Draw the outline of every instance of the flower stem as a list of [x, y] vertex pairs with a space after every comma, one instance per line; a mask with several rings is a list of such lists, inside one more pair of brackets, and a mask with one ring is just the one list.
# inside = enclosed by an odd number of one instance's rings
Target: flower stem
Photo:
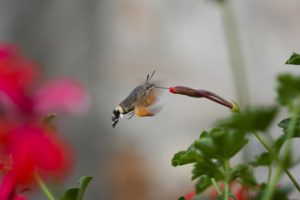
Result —
[[230, 198], [230, 178], [231, 180], [230, 173], [230, 164], [228, 159], [226, 159], [224, 163], [225, 173], [225, 185], [224, 196], [224, 200], [229, 200]]
[[211, 180], [213, 186], [217, 192], [218, 195], [220, 196], [222, 194], [221, 190], [217, 184], [214, 178], [209, 179]]
[[279, 158], [276, 153], [274, 153], [272, 149], [268, 145], [259, 135], [256, 131], [251, 132], [255, 135], [255, 136], [266, 149], [274, 158], [278, 163], [281, 168], [283, 169], [299, 192], [300, 192], [300, 187], [293, 175], [289, 172], [289, 170], [285, 168], [283, 163]]
[[232, 2], [228, 0], [221, 0], [220, 3], [221, 11], [223, 22], [224, 32], [227, 44], [230, 63], [231, 69], [233, 76], [236, 94], [240, 103], [241, 108], [244, 108], [248, 103], [249, 98], [248, 97], [248, 87], [247, 85], [245, 69], [243, 57], [238, 35], [238, 30], [235, 19], [234, 13], [230, 4]]
[[[222, 16], [224, 33], [227, 44], [228, 54], [231, 70], [233, 78], [233, 83], [235, 87], [235, 91], [240, 108], [243, 109], [249, 104], [249, 92], [247, 81], [246, 70], [243, 57], [241, 46], [239, 39], [238, 29], [235, 16], [234, 11], [231, 5], [232, 1], [228, 0], [219, 0], [220, 7]], [[250, 149], [245, 148], [242, 154], [242, 159], [245, 161], [251, 159], [250, 153]]]
[[36, 173], [35, 176], [35, 178], [39, 186], [47, 198], [49, 200], [55, 200], [54, 196], [50, 191], [45, 183], [39, 175], [39, 174]]
[[[272, 198], [275, 188], [279, 180], [283, 170], [288, 174], [298, 191], [299, 192], [300, 192], [300, 188], [298, 183], [285, 167], [283, 164], [285, 163], [280, 163], [277, 167], [273, 178], [267, 188], [265, 193], [264, 194], [262, 199], [264, 200], [268, 200]], [[284, 152], [283, 153], [283, 161], [287, 161], [286, 160], [290, 151], [291, 145], [291, 138], [292, 138], [296, 128], [298, 116], [300, 111], [299, 108], [299, 106], [295, 106], [294, 109], [290, 109], [292, 110], [290, 123], [288, 127], [288, 131], [286, 137], [287, 144]]]
[[270, 184], [272, 173], [272, 165], [269, 165], [268, 168], [268, 175], [267, 184]]

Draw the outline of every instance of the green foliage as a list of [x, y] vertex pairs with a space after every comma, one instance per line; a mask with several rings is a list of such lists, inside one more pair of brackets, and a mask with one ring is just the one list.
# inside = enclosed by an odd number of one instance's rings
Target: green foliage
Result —
[[193, 144], [185, 151], [181, 151], [177, 153], [173, 156], [172, 163], [173, 166], [184, 165], [196, 162], [200, 159], [202, 159], [203, 156], [201, 152], [195, 148]]
[[296, 53], [293, 53], [290, 57], [286, 62], [285, 64], [300, 65], [300, 55]]
[[290, 74], [282, 74], [278, 76], [277, 83], [277, 100], [280, 104], [284, 106], [288, 106], [294, 102], [300, 95], [300, 76], [298, 76]]
[[61, 200], [83, 200], [83, 196], [86, 189], [89, 183], [92, 179], [92, 177], [84, 176], [79, 181], [79, 187], [73, 188], [68, 189], [60, 199]]
[[265, 131], [268, 128], [275, 117], [277, 113], [278, 110], [276, 106], [267, 106], [265, 107], [251, 107], [247, 108], [244, 112], [240, 112], [235, 114], [232, 114], [232, 116], [226, 119], [222, 120], [217, 123], [218, 126], [222, 127], [231, 128], [239, 130], [243, 132], [261, 131]]
[[244, 164], [240, 164], [232, 169], [231, 176], [232, 176], [232, 180], [239, 179], [240, 179], [243, 185], [250, 186], [255, 186], [257, 184], [251, 168], [249, 165]]
[[[248, 141], [246, 138], [244, 133], [232, 129], [222, 128], [217, 128], [210, 131], [203, 131], [200, 136], [187, 150], [178, 152], [174, 156], [172, 160], [172, 165], [177, 166], [194, 163], [192, 171], [192, 180], [198, 178], [196, 186], [196, 190], [198, 194], [203, 192], [207, 187], [211, 185], [211, 178], [214, 178], [216, 180], [220, 180], [224, 179], [224, 160], [228, 160], [232, 157], [238, 152], [246, 145]], [[251, 172], [248, 168], [239, 166], [239, 167], [235, 169], [233, 175], [234, 175], [233, 180], [238, 178], [243, 182], [248, 184], [252, 184], [256, 180], [247, 172]]]
[[[285, 142], [291, 139], [300, 137], [300, 76], [289, 74], [280, 74], [277, 80], [277, 101], [279, 104], [275, 106], [254, 107], [250, 107], [243, 110], [235, 109], [231, 116], [218, 122], [215, 127], [210, 131], [203, 131], [198, 139], [185, 151], [181, 151], [175, 154], [172, 160], [173, 166], [183, 165], [193, 163], [192, 179], [198, 179], [195, 186], [197, 194], [201, 194], [205, 189], [217, 181], [225, 183], [226, 187], [217, 189], [220, 195], [216, 199], [235, 199], [230, 190], [229, 186], [233, 181], [237, 181], [241, 184], [243, 189], [250, 189], [251, 199], [256, 200], [264, 199], [273, 200], [287, 200], [288, 196], [292, 189], [279, 186], [278, 181], [273, 177], [279, 177], [285, 172], [300, 193], [300, 187], [297, 181], [289, 171], [289, 167], [293, 166], [292, 159], [293, 153], [290, 148], [290, 145], [286, 145], [286, 151], [280, 152]], [[239, 164], [235, 166], [231, 166], [230, 159], [243, 149], [248, 142], [247, 133], [252, 133], [266, 149], [266, 151], [259, 153], [252, 162]], [[279, 109], [279, 106], [287, 106], [290, 118], [285, 118], [278, 123], [278, 127], [282, 129], [282, 134], [270, 145], [261, 138], [258, 132], [266, 132], [274, 120]], [[252, 170], [260, 166], [267, 166], [269, 171], [268, 181], [269, 185], [257, 183]], [[286, 64], [300, 65], [300, 55], [295, 53], [289, 58]], [[273, 163], [277, 169], [272, 173]], [[279, 157], [279, 153], [284, 156]], [[272, 195], [272, 199], [268, 198]]]
[[270, 154], [272, 153], [266, 152], [264, 152], [255, 157], [255, 159], [251, 164], [256, 167], [261, 166], [267, 166], [271, 165], [272, 161], [273, 163], [274, 157]]
[[183, 197], [178, 198], [178, 200], [185, 200], [185, 197], [181, 196]]
[[206, 156], [210, 158], [214, 158], [222, 160], [226, 159], [230, 159], [232, 157], [241, 149], [246, 145], [248, 141], [243, 133], [234, 130], [221, 128], [218, 128], [214, 129], [206, 135], [196, 140], [194, 144], [196, 148], [197, 148]]
[[[287, 138], [287, 135], [290, 124], [290, 118], [285, 118], [278, 123], [278, 127], [282, 128], [283, 132], [283, 134], [276, 139], [272, 147], [273, 147], [274, 151], [279, 152], [280, 150]], [[292, 137], [297, 138], [295, 137], [300, 137], [300, 118], [298, 118], [296, 125], [293, 132]]]
[[[278, 127], [282, 128], [283, 132], [286, 134], [287, 134], [289, 125], [290, 125], [290, 118], [286, 118], [284, 119], [278, 123]], [[293, 135], [293, 137], [300, 137], [300, 117], [298, 117], [297, 121]]]
[[204, 175], [200, 177], [196, 184], [196, 191], [197, 193], [201, 193], [211, 185], [211, 179], [206, 175]]
[[223, 175], [219, 168], [220, 165], [218, 163], [211, 161], [213, 160], [208, 159], [204, 159], [199, 161], [194, 165], [194, 167], [192, 171], [192, 180], [193, 180], [204, 175], [209, 176], [207, 177], [219, 179], [224, 176]]

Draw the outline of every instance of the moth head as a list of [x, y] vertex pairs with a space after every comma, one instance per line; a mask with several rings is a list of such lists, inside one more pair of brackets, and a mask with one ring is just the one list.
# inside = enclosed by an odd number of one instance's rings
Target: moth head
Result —
[[120, 117], [122, 117], [123, 110], [121, 106], [118, 106], [113, 110], [112, 115], [112, 126], [115, 127], [118, 122]]

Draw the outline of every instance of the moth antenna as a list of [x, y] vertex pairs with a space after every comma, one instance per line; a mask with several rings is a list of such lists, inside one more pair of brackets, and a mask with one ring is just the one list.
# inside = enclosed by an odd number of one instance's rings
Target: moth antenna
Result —
[[155, 73], [155, 70], [153, 70], [153, 71], [150, 77], [149, 78], [149, 82], [154, 75]]
[[150, 74], [147, 74], [146, 83], [147, 84], [149, 84], [149, 82], [154, 75], [155, 73], [155, 69], [150, 76]]

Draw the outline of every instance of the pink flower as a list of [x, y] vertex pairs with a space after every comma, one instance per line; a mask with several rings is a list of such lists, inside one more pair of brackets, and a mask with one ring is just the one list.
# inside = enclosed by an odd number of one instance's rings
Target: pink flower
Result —
[[26, 125], [21, 127], [13, 129], [9, 135], [4, 147], [4, 153], [7, 155], [11, 155], [12, 161], [12, 167], [11, 171], [15, 184], [25, 184], [34, 182], [35, 177], [35, 173], [43, 175], [59, 177], [65, 174], [70, 167], [71, 155], [70, 151], [68, 147], [54, 132], [50, 132], [39, 127], [35, 127], [28, 125]]
[[0, 200], [27, 200], [27, 198], [23, 195], [19, 194], [16, 192], [17, 188], [17, 186], [15, 182], [14, 183], [13, 175], [10, 173], [9, 173], [5, 175], [0, 186]]
[[196, 192], [194, 191], [190, 191], [192, 192], [188, 192], [185, 196], [185, 200], [192, 200], [195, 196], [196, 198]]
[[[234, 181], [234, 182], [231, 183], [231, 192], [233, 193], [237, 200], [247, 200], [251, 199], [250, 193], [251, 195], [251, 189], [249, 187], [242, 185], [239, 183]], [[210, 193], [209, 198], [211, 200], [215, 200], [217, 197], [218, 196], [216, 191], [213, 187]], [[224, 188], [224, 184], [223, 184], [221, 185], [220, 185], [223, 190]], [[234, 200], [231, 196], [230, 200]]]
[[25, 196], [18, 194], [14, 196], [12, 200], [27, 200], [27, 198]]
[[36, 181], [37, 174], [43, 178], [60, 178], [67, 173], [71, 165], [72, 157], [69, 146], [58, 136], [56, 129], [46, 122], [38, 123], [36, 122], [50, 113], [77, 113], [86, 109], [88, 104], [88, 96], [84, 87], [77, 81], [71, 78], [62, 78], [56, 79], [45, 84], [38, 82], [39, 74], [37, 67], [31, 60], [24, 57], [15, 46], [9, 45], [0, 45], [0, 140], [0, 171], [3, 175], [0, 185], [0, 200], [26, 200], [26, 197], [16, 191], [21, 187], [34, 184]]
[[86, 91], [82, 85], [77, 81], [73, 79], [69, 78], [62, 78], [53, 80], [40, 88], [37, 92], [34, 98], [34, 106], [35, 112], [41, 114], [39, 115], [44, 115], [48, 113], [53, 112], [77, 113], [86, 110], [88, 103], [88, 99], [86, 93]]
[[23, 57], [19, 52], [16, 47], [7, 45], [3, 46], [0, 46], [0, 90], [2, 93], [0, 96], [0, 101], [3, 107], [7, 105], [11, 106], [13, 102], [20, 110], [26, 112], [30, 112], [32, 107], [32, 101], [28, 93], [29, 93], [28, 89], [37, 78], [37, 70], [35, 64], [31, 61]]
[[69, 146], [60, 138], [58, 137], [57, 133], [50, 129], [45, 128], [42, 126], [34, 126], [29, 124], [20, 126], [12, 123], [2, 123], [2, 127], [4, 127], [2, 135], [0, 161], [0, 171], [3, 175], [3, 176], [0, 186], [0, 200], [26, 200], [25, 196], [17, 192], [19, 188], [26, 186], [33, 186], [36, 182], [37, 174], [45, 179], [46, 178], [62, 178], [70, 169], [72, 158]]
[[25, 114], [31, 117], [33, 116], [40, 117], [49, 113], [49, 112], [64, 113], [77, 113], [85, 110], [88, 105], [88, 96], [85, 89], [80, 82], [70, 78], [59, 78], [49, 82], [41, 87], [37, 86], [38, 73], [37, 66], [31, 61], [20, 54], [16, 47], [7, 45], [0, 47], [0, 104], [3, 110], [6, 111], [6, 114], [11, 115], [11, 111], [16, 108], [20, 110]]

